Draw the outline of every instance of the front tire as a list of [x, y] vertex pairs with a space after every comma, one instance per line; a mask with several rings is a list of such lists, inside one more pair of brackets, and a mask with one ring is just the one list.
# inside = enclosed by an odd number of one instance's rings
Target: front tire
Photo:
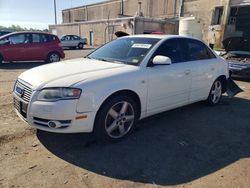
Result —
[[57, 52], [53, 52], [49, 54], [47, 58], [47, 62], [50, 63], [56, 62], [60, 61], [60, 56]]
[[207, 101], [209, 105], [213, 106], [219, 104], [222, 96], [222, 93], [223, 87], [221, 79], [216, 79], [214, 83], [213, 84], [208, 97]]
[[136, 102], [130, 97], [126, 96], [118, 96], [108, 100], [108, 101], [103, 104], [97, 114], [95, 122], [94, 131], [95, 137], [96, 135], [99, 140], [106, 141], [116, 141], [120, 140], [130, 134], [134, 128], [139, 116], [138, 109]]

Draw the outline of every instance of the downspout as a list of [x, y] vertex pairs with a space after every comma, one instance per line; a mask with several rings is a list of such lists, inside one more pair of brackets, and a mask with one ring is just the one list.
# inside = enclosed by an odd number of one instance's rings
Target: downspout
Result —
[[86, 13], [85, 20], [88, 21], [88, 9], [86, 5], [85, 7], [85, 13], [86, 11], [85, 15]]
[[134, 17], [133, 32], [133, 35], [137, 34], [136, 33], [136, 17]]
[[227, 3], [225, 7], [225, 11], [224, 15], [225, 13], [223, 21], [222, 26], [225, 26], [222, 28], [221, 37], [222, 41], [224, 38], [227, 25], [229, 17], [230, 11], [231, 0], [226, 0], [225, 2]]
[[176, 18], [176, 12], [177, 4], [177, 0], [174, 0], [174, 18]]
[[121, 5], [120, 14], [123, 15], [124, 15], [124, 0], [121, 0]]
[[179, 9], [179, 18], [184, 16], [184, 0], [180, 0], [179, 4], [180, 2]]

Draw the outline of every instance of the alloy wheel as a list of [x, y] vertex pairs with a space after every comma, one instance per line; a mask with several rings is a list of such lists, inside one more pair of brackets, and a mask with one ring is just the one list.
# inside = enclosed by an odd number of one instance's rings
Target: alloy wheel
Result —
[[60, 60], [60, 56], [58, 54], [54, 53], [52, 53], [49, 58], [50, 62], [58, 62]]
[[109, 110], [106, 116], [105, 121], [105, 129], [108, 135], [112, 138], [120, 138], [124, 136], [129, 132], [133, 125], [135, 118], [135, 112], [132, 105], [128, 102], [126, 101], [121, 101], [121, 102], [114, 104]]
[[211, 92], [211, 99], [214, 104], [218, 103], [221, 97], [222, 91], [222, 85], [220, 81], [218, 80], [216, 80], [213, 85]]

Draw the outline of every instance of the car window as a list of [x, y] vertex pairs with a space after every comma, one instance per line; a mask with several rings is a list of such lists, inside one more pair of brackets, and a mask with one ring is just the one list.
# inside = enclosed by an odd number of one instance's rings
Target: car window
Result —
[[49, 42], [49, 37], [47, 35], [41, 34], [32, 34], [32, 42], [35, 43], [44, 43]]
[[215, 58], [215, 56], [206, 45], [201, 42], [197, 40], [190, 39], [186, 39], [186, 41], [188, 49], [188, 55], [187, 60], [191, 61], [200, 60]]
[[30, 34], [18, 34], [10, 36], [9, 35], [9, 40], [10, 44], [26, 44], [31, 42], [30, 39]]
[[76, 36], [71, 37], [74, 39], [72, 40], [80, 40], [80, 37]]
[[132, 38], [121, 38], [114, 40], [111, 42], [106, 44], [95, 51], [88, 56], [87, 57], [94, 59], [98, 59], [106, 61], [117, 61], [127, 63], [127, 64], [138, 65], [150, 50], [160, 39], [150, 38], [139, 38], [134, 37]]
[[63, 36], [61, 39], [61, 41], [64, 41], [66, 38], [66, 36]]
[[71, 40], [71, 37], [69, 36], [65, 36], [65, 40], [67, 41]]
[[49, 37], [47, 35], [41, 34], [40, 35], [40, 42], [43, 43], [49, 42]]
[[153, 58], [158, 55], [165, 56], [169, 57], [171, 59], [172, 63], [177, 63], [184, 62], [185, 60], [185, 58], [183, 56], [183, 51], [182, 39], [169, 39], [159, 46], [159, 47], [155, 52], [153, 56]]
[[8, 37], [4, 38], [0, 40], [0, 45], [9, 44], [10, 42], [8, 38]]
[[35, 43], [40, 43], [40, 38], [39, 34], [32, 34], [32, 42]]

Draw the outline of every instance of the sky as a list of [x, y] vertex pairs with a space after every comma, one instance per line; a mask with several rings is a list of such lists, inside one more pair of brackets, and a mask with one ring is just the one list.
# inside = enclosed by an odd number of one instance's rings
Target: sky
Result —
[[[49, 24], [55, 24], [54, 11], [54, 0], [0, 0], [0, 25], [4, 26], [19, 25], [22, 27], [30, 28], [43, 29], [47, 29]], [[73, 7], [85, 5], [100, 2], [105, 0], [56, 0], [57, 10], [57, 23], [62, 23], [62, 15], [61, 10]]]

